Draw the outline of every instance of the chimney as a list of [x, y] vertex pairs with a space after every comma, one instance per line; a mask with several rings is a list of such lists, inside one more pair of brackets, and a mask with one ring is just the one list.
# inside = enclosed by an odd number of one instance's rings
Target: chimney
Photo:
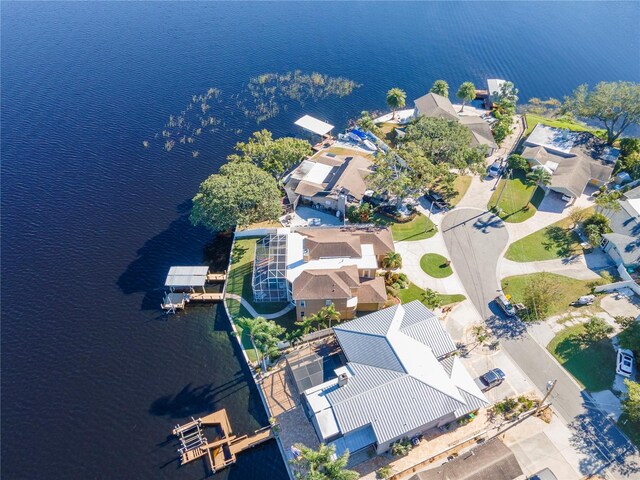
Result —
[[340, 373], [338, 377], [338, 386], [341, 387], [347, 384], [348, 380], [348, 376], [347, 373]]
[[303, 251], [303, 262], [308, 263], [310, 259], [309, 253], [309, 249], [305, 248]]

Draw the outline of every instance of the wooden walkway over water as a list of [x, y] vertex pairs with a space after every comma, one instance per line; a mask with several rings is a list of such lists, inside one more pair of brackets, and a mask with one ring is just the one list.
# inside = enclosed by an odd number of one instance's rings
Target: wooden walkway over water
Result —
[[271, 426], [266, 427], [256, 431], [252, 436], [244, 435], [240, 437], [233, 435], [226, 411], [222, 409], [201, 418], [196, 419], [182, 426], [178, 426], [173, 430], [173, 434], [184, 439], [184, 433], [198, 430], [202, 427], [213, 427], [216, 431], [217, 439], [210, 442], [203, 437], [204, 443], [193, 448], [181, 452], [181, 466], [200, 458], [207, 457], [210, 466], [213, 473], [235, 463], [237, 454], [273, 438], [273, 434]]

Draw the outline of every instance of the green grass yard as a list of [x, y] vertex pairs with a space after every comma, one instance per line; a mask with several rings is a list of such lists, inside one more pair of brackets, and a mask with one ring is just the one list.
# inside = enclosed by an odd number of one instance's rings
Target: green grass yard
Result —
[[420, 265], [423, 271], [428, 275], [435, 278], [444, 278], [452, 275], [453, 271], [447, 259], [440, 255], [433, 253], [429, 253], [424, 255], [423, 255], [420, 261]]
[[372, 221], [378, 225], [387, 226], [391, 228], [393, 238], [395, 242], [404, 241], [416, 241], [431, 238], [436, 234], [437, 230], [432, 221], [422, 214], [418, 214], [414, 219], [409, 222], [403, 223], [396, 222], [389, 218], [380, 214], [375, 214]]
[[[581, 296], [590, 294], [594, 281], [579, 280], [557, 274], [547, 273], [556, 280], [557, 286], [555, 293], [554, 300], [549, 311], [549, 317], [567, 312], [573, 308], [569, 304]], [[523, 302], [529, 280], [536, 281], [536, 278], [543, 274], [535, 273], [533, 274], [522, 275], [507, 277], [502, 280], [502, 286], [504, 293], [510, 295], [513, 303], [519, 303]]]
[[526, 114], [527, 128], [523, 136], [524, 139], [530, 134], [538, 123], [541, 123], [553, 127], [567, 129], [574, 131], [588, 131], [598, 135], [605, 135], [606, 139], [606, 131], [596, 129], [574, 120], [562, 119], [553, 119], [533, 114]]
[[[495, 207], [500, 211], [499, 215], [505, 222], [514, 223], [520, 223], [532, 217], [536, 212], [539, 205], [544, 197], [544, 193], [542, 189], [528, 185], [526, 181], [526, 174], [522, 171], [518, 170], [513, 172], [512, 178], [508, 180], [501, 179], [496, 189], [493, 193], [487, 206], [490, 210]], [[531, 202], [532, 203], [528, 203], [534, 189], [536, 189]], [[497, 203], [499, 197], [500, 199], [499, 205]], [[504, 188], [504, 193], [501, 194]]]
[[[398, 296], [402, 304], [403, 303], [407, 303], [415, 300], [419, 300], [424, 304], [423, 297], [424, 290], [411, 282], [408, 287], [409, 288], [398, 290]], [[437, 294], [443, 306], [463, 301], [466, 297], [461, 294]]]
[[553, 338], [547, 347], [550, 352], [577, 381], [587, 390], [595, 392], [611, 388], [615, 375], [616, 354], [610, 339], [603, 340], [599, 342], [585, 344], [580, 340], [580, 336], [584, 331], [584, 325], [577, 325], [565, 329]]
[[452, 197], [447, 200], [451, 206], [456, 206], [464, 196], [469, 188], [472, 182], [472, 177], [467, 175], [460, 175], [455, 178], [453, 185], [456, 194]]
[[[537, 231], [511, 244], [506, 252], [505, 257], [510, 260], [520, 262], [527, 262], [549, 260], [561, 258], [566, 258], [583, 252], [580, 246], [581, 241], [578, 235], [572, 230], [573, 224], [571, 219], [565, 218], [543, 229]], [[593, 212], [593, 207], [586, 210], [588, 216]]]

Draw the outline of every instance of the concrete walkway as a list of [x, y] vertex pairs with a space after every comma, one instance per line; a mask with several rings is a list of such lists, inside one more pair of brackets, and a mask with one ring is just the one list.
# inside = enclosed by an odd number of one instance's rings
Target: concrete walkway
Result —
[[262, 314], [257, 312], [251, 304], [239, 295], [230, 293], [226, 293], [225, 297], [238, 301], [244, 306], [247, 311], [254, 317], [260, 316], [268, 320], [274, 319], [279, 317], [287, 313], [295, 307], [295, 306], [291, 304], [279, 311], [274, 313], [268, 314]]
[[583, 255], [579, 255], [571, 258], [531, 262], [521, 263], [523, 262], [516, 262], [503, 258], [500, 264], [500, 278], [518, 275], [522, 275], [543, 272], [547, 272], [554, 273], [581, 280], [596, 280], [601, 279], [600, 275], [594, 271], [590, 269]]
[[495, 179], [488, 180], [474, 175], [471, 183], [467, 191], [456, 207], [456, 209], [467, 207], [486, 209], [488, 203], [490, 199], [494, 189], [497, 184], [497, 180]]

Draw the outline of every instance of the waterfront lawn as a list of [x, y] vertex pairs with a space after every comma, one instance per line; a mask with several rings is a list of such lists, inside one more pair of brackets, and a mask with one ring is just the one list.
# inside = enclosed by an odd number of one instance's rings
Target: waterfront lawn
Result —
[[[407, 288], [398, 290], [398, 297], [402, 303], [407, 303], [415, 300], [419, 300], [424, 304], [424, 290], [411, 282]], [[440, 299], [442, 306], [460, 302], [467, 298], [461, 294], [438, 294], [438, 298]]]
[[574, 131], [589, 131], [599, 136], [604, 135], [606, 136], [606, 131], [593, 128], [574, 120], [566, 119], [553, 119], [533, 114], [526, 114], [527, 128], [523, 136], [524, 139], [530, 134], [538, 123], [558, 128], [567, 129]]
[[[239, 301], [232, 299], [226, 299], [226, 303], [228, 311], [233, 318], [247, 317], [251, 318], [252, 316], [242, 305]], [[242, 347], [245, 351], [250, 361], [256, 362], [257, 358], [253, 349], [249, 336], [244, 334], [241, 328], [236, 324], [236, 328], [240, 336]]]
[[414, 241], [426, 239], [433, 237], [437, 233], [437, 228], [430, 219], [419, 213], [411, 222], [402, 223], [396, 222], [386, 216], [379, 214], [375, 214], [373, 218], [373, 222], [378, 225], [390, 227], [392, 232], [393, 240], [397, 242], [404, 241]]
[[249, 302], [258, 313], [267, 314], [278, 312], [287, 306], [287, 302], [277, 302], [259, 303], [253, 301], [253, 294], [251, 282], [252, 278], [253, 263], [255, 252], [257, 237], [236, 239], [232, 253], [232, 264], [228, 273], [227, 292], [239, 295]]
[[[577, 233], [572, 229], [573, 223], [570, 218], [565, 218], [547, 227], [537, 231], [511, 244], [506, 252], [505, 257], [510, 260], [518, 262], [527, 262], [549, 260], [561, 258], [567, 258], [582, 253], [582, 250], [580, 246], [581, 240]], [[587, 217], [594, 211], [592, 207], [586, 210]]]
[[[555, 292], [554, 299], [549, 311], [549, 316], [557, 315], [571, 310], [570, 303], [574, 301], [581, 296], [590, 294], [594, 284], [594, 280], [580, 280], [557, 274], [547, 273], [556, 280], [557, 286]], [[502, 288], [505, 294], [510, 295], [513, 303], [522, 303], [524, 299], [524, 294], [529, 281], [535, 281], [542, 273], [534, 273], [532, 274], [522, 275], [507, 277], [502, 280]]]
[[456, 192], [454, 196], [448, 199], [448, 203], [452, 206], [456, 206], [464, 196], [469, 188], [472, 182], [472, 177], [467, 175], [459, 175], [454, 179], [453, 187]]
[[453, 272], [451, 267], [448, 263], [448, 260], [444, 257], [438, 254], [432, 253], [424, 254], [420, 261], [420, 265], [423, 271], [428, 275], [435, 278], [444, 278], [450, 276]]
[[[533, 186], [527, 184], [525, 171], [519, 170], [515, 170], [510, 180], [501, 179], [496, 189], [493, 193], [487, 207], [490, 209], [498, 208], [500, 212], [499, 216], [506, 222], [513, 223], [519, 223], [528, 219], [534, 215], [544, 196], [544, 191], [540, 188]], [[529, 200], [534, 189], [537, 189], [530, 204]], [[504, 191], [497, 206], [496, 203], [504, 187]]]
[[585, 344], [580, 337], [585, 330], [583, 325], [576, 325], [563, 330], [553, 338], [547, 347], [549, 351], [582, 386], [589, 391], [599, 391], [611, 388], [615, 375], [616, 354], [610, 339]]

